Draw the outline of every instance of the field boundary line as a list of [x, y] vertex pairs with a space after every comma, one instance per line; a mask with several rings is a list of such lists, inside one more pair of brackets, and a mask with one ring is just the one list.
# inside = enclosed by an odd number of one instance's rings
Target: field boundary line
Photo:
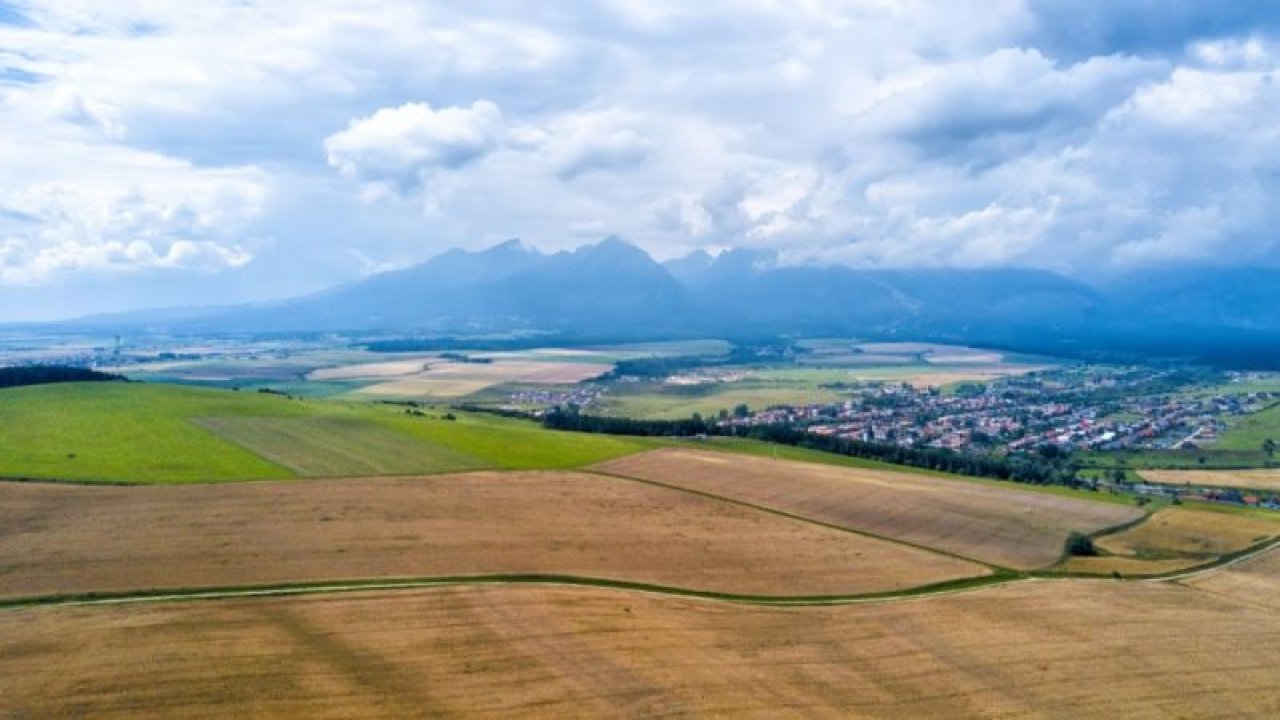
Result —
[[644, 593], [685, 599], [769, 607], [811, 607], [890, 603], [950, 596], [1020, 583], [1085, 582], [1114, 583], [1169, 583], [1174, 584], [1223, 569], [1280, 548], [1279, 537], [1209, 567], [1163, 576], [1115, 579], [1105, 576], [1003, 572], [883, 592], [843, 595], [764, 595], [733, 593], [596, 577], [552, 574], [504, 574], [473, 576], [445, 576], [414, 578], [362, 579], [332, 582], [307, 582], [266, 585], [201, 588], [180, 588], [41, 596], [0, 600], [0, 611], [48, 607], [122, 605], [139, 603], [283, 597], [378, 591], [401, 591], [456, 587], [480, 587], [490, 585], [514, 585], [580, 587]]
[[993, 575], [953, 580], [891, 591], [843, 595], [764, 595], [732, 593], [595, 577], [551, 574], [495, 574], [495, 575], [376, 579], [204, 588], [177, 588], [119, 592], [86, 593], [19, 598], [0, 600], [0, 611], [48, 607], [122, 605], [139, 603], [281, 597], [377, 591], [392, 591], [497, 585], [565, 586], [636, 592], [695, 600], [773, 607], [804, 607], [878, 603], [930, 598], [974, 591], [986, 588], [1035, 579], [1015, 574]]
[[709, 492], [593, 468], [585, 468], [580, 472], [621, 480], [649, 485], [737, 505], [817, 526], [896, 544], [927, 552], [973, 563], [986, 568], [997, 575], [1004, 573], [1021, 574], [1028, 571], [1020, 571], [949, 551], [905, 540], [897, 539], [858, 529], [821, 520], [772, 507]]
[[1269, 539], [1238, 551], [1221, 556], [1216, 559], [1184, 569], [1146, 575], [1122, 575], [1118, 578], [1105, 573], [1092, 573], [1069, 571], [1056, 571], [1051, 569], [1028, 571], [1029, 576], [1037, 579], [1050, 580], [1060, 579], [1064, 580], [1075, 579], [1115, 580], [1125, 582], [1158, 582], [1175, 583], [1219, 571], [1280, 547], [1280, 536], [1275, 536]]
[[1149, 578], [1145, 580], [1161, 582], [1175, 582], [1180, 583], [1185, 580], [1191, 579], [1226, 569], [1232, 566], [1272, 551], [1280, 547], [1280, 535], [1236, 554], [1226, 556], [1218, 561], [1209, 565], [1154, 578]]

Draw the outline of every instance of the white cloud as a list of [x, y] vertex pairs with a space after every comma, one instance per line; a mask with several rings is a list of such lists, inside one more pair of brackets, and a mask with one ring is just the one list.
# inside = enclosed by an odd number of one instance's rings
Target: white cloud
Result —
[[[148, 268], [191, 269], [206, 271], [242, 267], [254, 257], [242, 233], [259, 215], [269, 195], [267, 178], [256, 168], [202, 169], [174, 159], [121, 147], [68, 140], [24, 145], [0, 139], [0, 149], [9, 160], [8, 173], [0, 177], [0, 238], [4, 238], [0, 282], [33, 284], [78, 271], [129, 271]], [[63, 174], [64, 167], [78, 167], [76, 175]]]
[[[1174, 2], [1169, 17], [1045, 0], [904, 0], [708, 0], [704, 2], [601, 0], [556, 9], [514, 0], [461, 4], [390, 0], [280, 0], [274, 3], [26, 0], [13, 6], [32, 22], [0, 29], [0, 283], [55, 283], [86, 273], [221, 271], [271, 292], [270, 272], [307, 274], [317, 284], [422, 259], [451, 245], [475, 246], [517, 235], [554, 249], [615, 232], [665, 256], [702, 246], [776, 248], [795, 260], [888, 265], [1032, 265], [1074, 272], [1182, 260], [1280, 263], [1270, 232], [1280, 219], [1280, 91], [1276, 22], [1244, 13]], [[1068, 37], [1078, 15], [1090, 36]]]
[[386, 183], [404, 192], [421, 187], [423, 175], [437, 168], [457, 169], [494, 150], [503, 139], [506, 131], [502, 114], [494, 103], [480, 100], [467, 107], [448, 107], [435, 110], [425, 103], [409, 103], [396, 108], [381, 109], [369, 116], [352, 120], [346, 129], [323, 140], [329, 164], [347, 175], [368, 183]]
[[650, 154], [653, 145], [631, 126], [637, 122], [625, 112], [614, 109], [610, 111], [574, 113], [558, 118], [544, 132], [548, 152], [555, 167], [555, 174], [562, 180], [568, 181], [588, 173], [626, 170], [642, 164]]

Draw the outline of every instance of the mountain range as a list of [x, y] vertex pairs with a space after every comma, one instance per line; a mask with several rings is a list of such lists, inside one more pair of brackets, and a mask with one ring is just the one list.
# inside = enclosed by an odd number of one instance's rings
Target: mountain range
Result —
[[381, 274], [299, 298], [270, 303], [221, 308], [145, 311], [87, 318], [63, 324], [67, 327], [159, 330], [178, 333], [247, 333], [347, 332], [411, 335], [458, 335], [536, 331], [566, 340], [622, 340], [708, 336], [739, 338], [815, 335], [932, 339], [1062, 354], [1106, 353], [1218, 359], [1243, 352], [1250, 357], [1280, 355], [1280, 270], [1267, 268], [1144, 268], [1089, 284], [1051, 272], [1027, 269], [862, 269], [843, 266], [786, 267], [769, 253], [737, 249], [714, 256], [702, 251], [662, 264], [622, 239], [611, 238], [570, 251], [544, 253], [513, 240], [477, 252], [453, 249], [414, 267]]

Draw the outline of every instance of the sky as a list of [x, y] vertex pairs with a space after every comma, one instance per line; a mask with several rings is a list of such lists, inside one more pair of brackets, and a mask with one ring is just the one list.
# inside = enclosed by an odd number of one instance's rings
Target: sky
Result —
[[1267, 0], [699, 0], [501, 1], [227, 0], [0, 0], [0, 321], [48, 319], [142, 307], [224, 304], [292, 296], [422, 261], [451, 247], [478, 249], [514, 237], [551, 252], [618, 234], [664, 260], [699, 249], [753, 248], [777, 251], [783, 263], [897, 267], [1037, 267], [1079, 277], [1185, 264], [1280, 265], [1280, 4]]

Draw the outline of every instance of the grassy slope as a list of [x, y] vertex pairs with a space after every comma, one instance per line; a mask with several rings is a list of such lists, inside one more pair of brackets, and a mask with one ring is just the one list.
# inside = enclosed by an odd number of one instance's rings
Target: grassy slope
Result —
[[269, 396], [190, 388], [106, 383], [33, 386], [0, 391], [0, 474], [90, 480], [180, 481], [279, 478], [293, 475], [289, 472], [186, 421], [187, 416], [294, 415], [306, 412], [304, 405]]
[[1280, 444], [1280, 404], [1245, 417], [1234, 423], [1213, 445], [1212, 449], [1225, 450], [1259, 451], [1265, 439], [1272, 439]]
[[392, 407], [368, 404], [289, 400], [280, 396], [179, 386], [99, 383], [37, 386], [0, 391], [0, 476], [167, 483], [288, 478], [296, 474], [198, 426], [192, 419], [250, 417], [330, 418], [351, 423], [366, 423], [425, 441], [424, 446], [442, 448], [441, 457], [424, 456], [421, 473], [488, 467], [506, 469], [559, 468], [589, 464], [650, 447], [652, 443], [622, 438], [554, 432], [526, 423], [487, 416], [461, 415], [457, 421], [407, 416]]
[[660, 441], [612, 436], [552, 431], [528, 421], [478, 414], [458, 413], [456, 422], [426, 421], [383, 413], [376, 420], [425, 440], [487, 460], [491, 467], [503, 469], [556, 469], [582, 466], [658, 446]]

